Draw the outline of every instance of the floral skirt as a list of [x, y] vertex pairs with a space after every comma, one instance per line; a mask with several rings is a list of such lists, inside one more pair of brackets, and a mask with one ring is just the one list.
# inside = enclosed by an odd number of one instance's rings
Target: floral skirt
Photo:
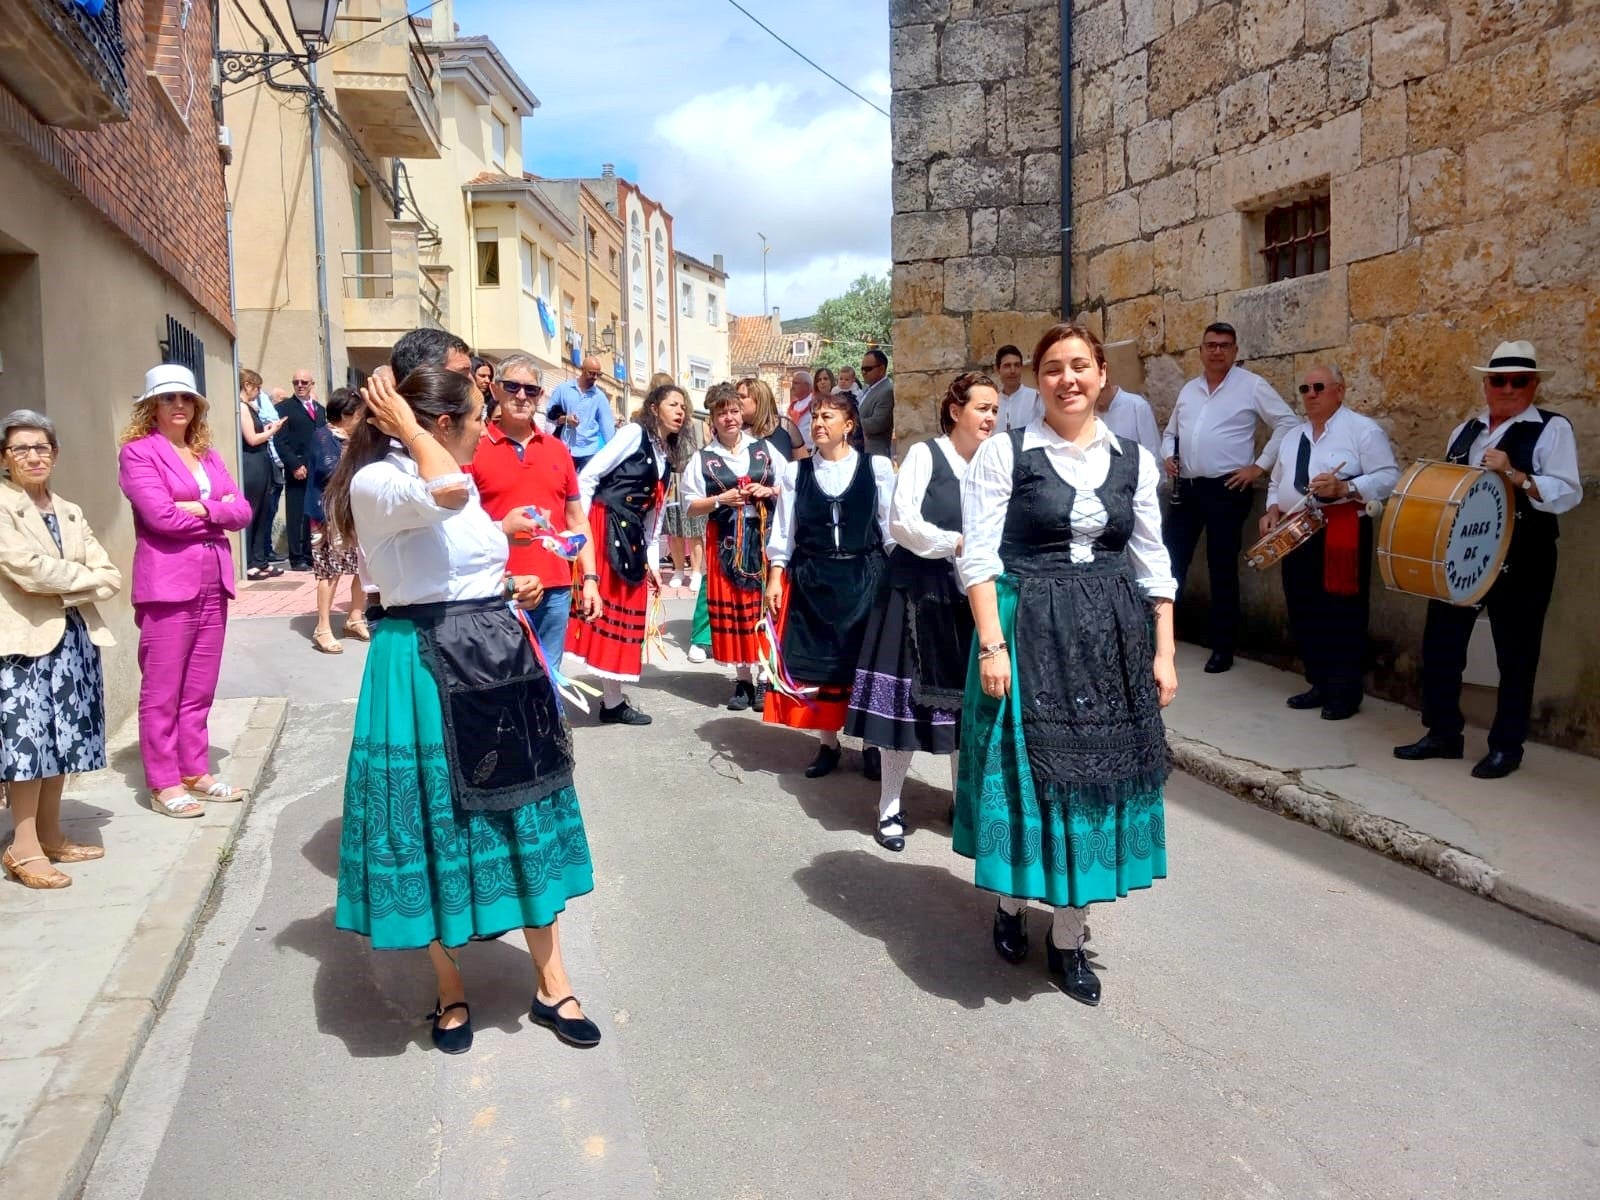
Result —
[[100, 653], [91, 640], [81, 615], [69, 609], [65, 636], [55, 649], [40, 657], [0, 656], [0, 781], [28, 781], [102, 769], [106, 766], [104, 697]]
[[420, 657], [416, 627], [408, 621], [387, 618], [375, 625], [367, 659], [346, 778], [335, 925], [368, 936], [376, 949], [421, 949], [433, 941], [457, 947], [473, 937], [492, 938], [514, 929], [551, 925], [570, 900], [593, 890], [591, 859], [575, 790], [568, 786], [548, 798], [503, 811], [465, 811], [452, 798], [439, 689]]

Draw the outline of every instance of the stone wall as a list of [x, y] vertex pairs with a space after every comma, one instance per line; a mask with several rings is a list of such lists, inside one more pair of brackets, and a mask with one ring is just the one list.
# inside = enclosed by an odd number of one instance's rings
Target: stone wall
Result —
[[[1482, 405], [1476, 378], [1466, 370], [1503, 338], [1529, 337], [1552, 367], [1539, 401], [1568, 415], [1578, 430], [1590, 502], [1565, 522], [1564, 556], [1541, 675], [1538, 721], [1551, 739], [1600, 751], [1600, 638], [1584, 615], [1600, 521], [1594, 485], [1600, 425], [1600, 5], [1587, 0], [1152, 0], [1076, 0], [1073, 20], [1072, 297], [1109, 339], [1135, 339], [1149, 395], [1163, 421], [1183, 380], [1198, 372], [1197, 347], [1204, 324], [1220, 318], [1239, 327], [1242, 360], [1292, 398], [1296, 375], [1319, 357], [1339, 362], [1350, 381], [1349, 402], [1387, 425], [1403, 462], [1440, 453], [1449, 427]], [[1059, 20], [1056, 0], [892, 0], [895, 350], [902, 443], [932, 429], [934, 397], [956, 370], [986, 362], [1001, 341], [1025, 345], [1059, 310]], [[1269, 284], [1260, 250], [1267, 209], [1321, 191], [1331, 198], [1331, 268], [1315, 276]], [[1408, 597], [1383, 595], [1375, 605], [1379, 691], [1413, 697], [1422, 605]], [[1286, 655], [1277, 579], [1260, 577], [1248, 586], [1255, 650], [1266, 658]]]

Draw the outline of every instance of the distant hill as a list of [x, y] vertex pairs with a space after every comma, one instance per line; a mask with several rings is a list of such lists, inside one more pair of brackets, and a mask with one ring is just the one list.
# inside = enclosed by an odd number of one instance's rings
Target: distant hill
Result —
[[805, 317], [782, 320], [782, 330], [787, 333], [811, 332], [814, 326], [815, 314]]

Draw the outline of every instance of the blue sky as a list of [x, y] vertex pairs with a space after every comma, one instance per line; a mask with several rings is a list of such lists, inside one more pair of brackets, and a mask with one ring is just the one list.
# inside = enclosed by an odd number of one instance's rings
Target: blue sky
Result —
[[[889, 266], [890, 122], [791, 54], [724, 0], [617, 0], [586, 4], [554, 4], [544, 0], [455, 0], [455, 20], [462, 34], [487, 34], [495, 41], [542, 102], [523, 127], [529, 169], [546, 175], [596, 174], [607, 160], [672, 211], [679, 248], [705, 261], [722, 252], [730, 274], [730, 311], [753, 314], [761, 308], [761, 231], [772, 245], [768, 261], [770, 300], [788, 316], [805, 315], [864, 271], [883, 272]], [[789, 41], [888, 110], [888, 17], [884, 0], [740, 1]]]

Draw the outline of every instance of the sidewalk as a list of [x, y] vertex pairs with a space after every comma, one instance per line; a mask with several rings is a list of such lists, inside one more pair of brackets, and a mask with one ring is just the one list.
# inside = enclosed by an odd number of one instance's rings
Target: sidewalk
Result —
[[1445, 880], [1600, 942], [1600, 762], [1586, 756], [1530, 743], [1522, 769], [1502, 781], [1480, 781], [1469, 776], [1471, 766], [1486, 750], [1483, 730], [1468, 729], [1466, 757], [1460, 761], [1403, 762], [1392, 757], [1392, 746], [1415, 740], [1423, 732], [1414, 710], [1369, 697], [1356, 717], [1342, 722], [1322, 721], [1316, 711], [1290, 711], [1283, 700], [1306, 686], [1300, 676], [1244, 660], [1221, 676], [1203, 674], [1204, 648], [1179, 644], [1179, 696], [1166, 714], [1174, 766], [1255, 803], [1278, 810], [1421, 868]]
[[[195, 928], [250, 803], [211, 805], [200, 819], [172, 820], [153, 815], [138, 799], [144, 794], [135, 715], [110, 738], [108, 769], [73, 779], [63, 804], [66, 829], [78, 840], [106, 845], [105, 859], [69, 866], [74, 886], [59, 892], [30, 891], [9, 881], [0, 887], [0, 959], [6, 966], [0, 1021], [0, 1194], [57, 1200], [76, 1196], [99, 1148], [133, 1066], [189, 950]], [[287, 702], [280, 699], [218, 700], [209, 722], [218, 776], [254, 791], [286, 717]]]

